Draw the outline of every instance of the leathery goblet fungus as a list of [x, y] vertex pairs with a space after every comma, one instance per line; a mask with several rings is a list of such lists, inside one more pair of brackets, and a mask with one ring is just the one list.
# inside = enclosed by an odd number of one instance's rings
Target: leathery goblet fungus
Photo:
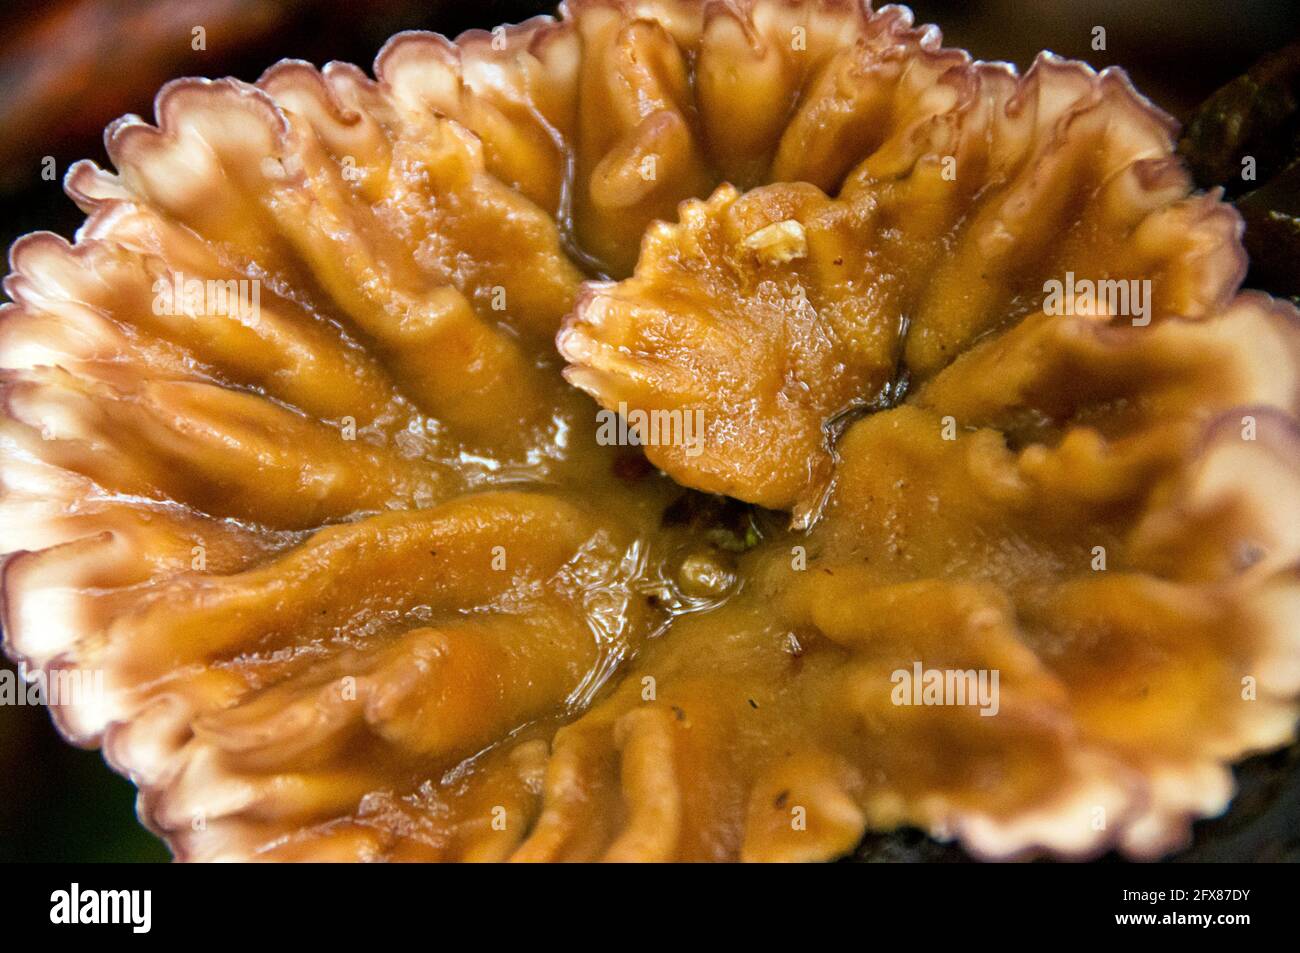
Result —
[[[115, 173], [79, 163], [66, 187], [89, 216], [73, 244], [39, 233], [15, 244], [0, 333], [3, 386], [3, 616], [8, 650], [31, 671], [103, 673], [102, 690], [58, 702], [53, 717], [72, 742], [94, 746], [140, 786], [140, 815], [183, 859], [827, 859], [851, 850], [865, 830], [914, 824], [985, 857], [1167, 853], [1231, 798], [1231, 761], [1292, 739], [1300, 681], [1298, 317], [1290, 305], [1238, 289], [1245, 270], [1238, 216], [1214, 194], [1196, 194], [1172, 150], [1172, 123], [1113, 71], [1042, 55], [1025, 74], [951, 50], [903, 9], [824, 0], [571, 0], [558, 15], [449, 41], [433, 34], [399, 34], [379, 53], [373, 81], [349, 64], [278, 63], [257, 82], [179, 80], [158, 95], [156, 127], [127, 116], [106, 133]], [[588, 396], [623, 416], [645, 451], [612, 445]]]

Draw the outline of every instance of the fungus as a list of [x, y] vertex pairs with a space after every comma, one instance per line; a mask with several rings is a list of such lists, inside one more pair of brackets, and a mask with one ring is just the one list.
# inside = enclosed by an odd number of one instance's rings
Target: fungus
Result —
[[[139, 784], [141, 817], [182, 859], [351, 860], [823, 860], [850, 852], [866, 830], [914, 824], [981, 857], [1163, 855], [1231, 798], [1231, 762], [1293, 738], [1299, 690], [1300, 329], [1292, 306], [1239, 288], [1245, 270], [1238, 217], [1215, 192], [1197, 195], [1173, 151], [1173, 126], [1120, 73], [1042, 55], [1024, 75], [947, 48], [904, 9], [825, 0], [570, 0], [559, 16], [457, 39], [402, 33], [379, 54], [374, 81], [352, 66], [281, 62], [256, 82], [180, 80], [159, 93], [156, 127], [130, 116], [109, 127], [110, 172], [79, 163], [66, 186], [89, 216], [72, 244], [42, 232], [15, 244], [0, 323], [0, 540], [6, 649], [32, 671], [96, 670], [103, 690], [53, 706], [58, 727]], [[633, 466], [609, 433], [625, 434], [661, 472]]]

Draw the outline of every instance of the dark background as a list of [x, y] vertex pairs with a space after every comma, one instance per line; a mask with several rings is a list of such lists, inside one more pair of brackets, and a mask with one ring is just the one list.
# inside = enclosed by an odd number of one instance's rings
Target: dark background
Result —
[[[277, 58], [340, 59], [369, 65], [386, 38], [401, 29], [430, 29], [450, 35], [551, 11], [553, 4], [510, 0], [138, 0], [10, 0], [0, 13], [0, 243], [5, 247], [24, 232], [46, 228], [71, 237], [82, 216], [62, 194], [60, 181], [70, 162], [87, 156], [105, 163], [98, 130], [125, 111], [150, 116], [154, 90], [171, 77], [232, 75], [252, 81]], [[1008, 60], [1024, 69], [1041, 48], [1100, 66], [1123, 64], [1142, 91], [1182, 121], [1212, 91], [1249, 68], [1255, 60], [1300, 35], [1297, 0], [920, 0], [912, 5], [918, 22], [940, 23], [948, 45], [966, 48], [980, 58]], [[59, 739], [43, 709], [0, 707], [0, 861], [165, 861], [168, 851], [134, 821], [134, 787], [106, 769], [97, 752], [79, 751]], [[1194, 845], [1176, 860], [1300, 860], [1300, 756], [1294, 748], [1246, 763], [1237, 773], [1242, 790], [1227, 817], [1199, 824]], [[857, 855], [862, 860], [963, 860], [960, 850], [933, 843], [915, 831], [867, 837]], [[206, 30], [206, 51], [191, 50], [191, 30], [201, 24]], [[45, 181], [39, 173], [45, 155], [56, 160], [57, 180]], [[1095, 26], [1106, 28], [1106, 51], [1090, 48]]]

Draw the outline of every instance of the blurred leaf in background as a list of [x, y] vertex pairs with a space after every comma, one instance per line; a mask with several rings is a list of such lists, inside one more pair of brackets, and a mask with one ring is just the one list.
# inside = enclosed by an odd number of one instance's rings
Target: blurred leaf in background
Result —
[[1280, 295], [1300, 296], [1300, 41], [1262, 58], [1249, 70], [1217, 91], [1196, 110], [1188, 123], [1179, 148], [1202, 188], [1222, 185], [1243, 216], [1247, 226], [1245, 242], [1251, 261], [1250, 284]]

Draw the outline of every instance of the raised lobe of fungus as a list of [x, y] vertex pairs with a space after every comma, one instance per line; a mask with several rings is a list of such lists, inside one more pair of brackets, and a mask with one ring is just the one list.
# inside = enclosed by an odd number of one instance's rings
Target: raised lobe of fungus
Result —
[[[1024, 76], [944, 48], [904, 10], [822, 0], [575, 0], [561, 15], [458, 39], [403, 33], [379, 54], [374, 81], [349, 65], [278, 64], [257, 83], [180, 81], [159, 94], [157, 129], [128, 117], [107, 135], [117, 174], [78, 164], [67, 187], [90, 216], [73, 245], [40, 233], [15, 245], [0, 331], [4, 628], [8, 649], [36, 670], [103, 670], [104, 692], [58, 705], [56, 722], [139, 783], [142, 816], [184, 859], [824, 859], [850, 851], [865, 829], [915, 824], [984, 856], [1165, 853], [1232, 794], [1228, 762], [1292, 737], [1300, 682], [1297, 599], [1300, 336], [1291, 307], [1238, 289], [1244, 270], [1236, 216], [1213, 195], [1196, 195], [1172, 152], [1172, 126], [1117, 73], [1042, 56]], [[606, 407], [703, 420], [700, 444], [651, 443], [645, 455], [678, 483], [794, 514], [790, 530], [764, 516], [735, 547], [670, 508], [678, 489], [594, 440], [590, 404], [562, 381], [549, 341], [557, 333], [567, 378]], [[894, 674], [914, 667], [998, 674], [994, 708], [897, 705]], [[1149, 281], [1142, 321], [1092, 307], [1056, 314], [1045, 283], [1074, 279]], [[257, 284], [258, 308], [243, 307], [240, 281]]]
[[[1024, 79], [1010, 84], [999, 69], [919, 48], [911, 52], [952, 95], [935, 99], [932, 112], [919, 114], [926, 96], [899, 92], [900, 70], [881, 70], [900, 50], [876, 51], [866, 44], [844, 50], [842, 59], [865, 61], [846, 101], [841, 90], [808, 90], [838, 104], [835, 122], [871, 137], [853, 139], [854, 168], [772, 170], [778, 182], [741, 195], [725, 185], [704, 202], [683, 205], [679, 224], [652, 226], [631, 279], [587, 289], [558, 340], [570, 380], [609, 407], [702, 410], [708, 426], [705, 452], [689, 461], [679, 448], [652, 448], [650, 458], [683, 483], [772, 507], [805, 510], [820, 498], [832, 465], [829, 429], [838, 417], [896, 397], [902, 385], [927, 380], [981, 336], [1011, 325], [1043, 304], [1045, 280], [1071, 273], [1076, 281], [1148, 281], [1147, 315], [1199, 318], [1226, 305], [1242, 275], [1235, 214], [1207, 197], [1185, 197], [1191, 185], [1171, 155], [1170, 130], [1115, 72], [1092, 77], [1079, 65], [1041, 57]], [[773, 255], [759, 247], [776, 227], [804, 232], [806, 252]], [[904, 114], [878, 106], [881, 99], [908, 103]], [[811, 180], [839, 190], [833, 200], [806, 183]]]

